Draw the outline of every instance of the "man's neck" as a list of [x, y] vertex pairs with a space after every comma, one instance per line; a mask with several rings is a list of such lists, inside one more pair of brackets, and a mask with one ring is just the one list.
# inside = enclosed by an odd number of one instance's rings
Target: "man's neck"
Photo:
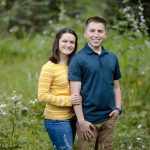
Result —
[[102, 51], [101, 47], [98, 49], [92, 49], [94, 52], [100, 55]]
[[92, 47], [89, 45], [88, 45], [94, 52], [100, 55], [102, 51], [102, 46], [96, 47]]

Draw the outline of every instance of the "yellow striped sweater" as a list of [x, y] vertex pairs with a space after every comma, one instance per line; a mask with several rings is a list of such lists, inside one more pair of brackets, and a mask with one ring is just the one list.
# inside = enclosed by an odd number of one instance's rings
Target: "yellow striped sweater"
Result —
[[46, 103], [46, 106], [44, 112], [44, 116], [46, 119], [57, 120], [65, 120], [73, 118], [74, 114], [75, 115], [73, 110], [72, 105], [70, 94], [70, 90], [68, 78], [68, 67], [67, 65], [59, 64], [55, 64], [49, 61], [44, 65], [43, 66], [39, 77], [38, 92], [38, 100]]

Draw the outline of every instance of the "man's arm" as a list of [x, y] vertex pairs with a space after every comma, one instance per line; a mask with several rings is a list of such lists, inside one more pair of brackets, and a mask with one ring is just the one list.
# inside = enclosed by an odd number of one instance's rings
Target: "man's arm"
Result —
[[114, 86], [115, 98], [116, 106], [117, 108], [121, 108], [121, 92], [120, 87], [119, 80], [114, 80]]
[[[91, 128], [94, 128], [94, 126], [89, 122], [85, 120], [83, 113], [82, 107], [82, 103], [78, 104], [80, 105], [73, 105], [75, 113], [76, 114], [80, 129], [82, 133], [82, 136], [84, 140], [89, 140], [93, 137], [91, 136], [94, 136], [91, 130]], [[70, 81], [71, 93], [73, 95], [80, 95], [81, 86], [81, 82], [77, 81]]]
[[[114, 88], [115, 96], [115, 100], [116, 108], [119, 108], [121, 111], [121, 92], [120, 87], [119, 80], [114, 80]], [[119, 111], [116, 109], [112, 111], [109, 115], [110, 116], [115, 115], [113, 114], [118, 113], [119, 116]]]

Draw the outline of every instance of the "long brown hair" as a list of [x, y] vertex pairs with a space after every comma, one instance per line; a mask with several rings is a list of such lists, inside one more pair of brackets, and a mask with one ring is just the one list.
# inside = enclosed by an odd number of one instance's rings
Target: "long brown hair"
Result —
[[56, 64], [58, 64], [60, 61], [60, 54], [59, 45], [59, 41], [63, 34], [65, 33], [69, 33], [75, 36], [76, 40], [75, 41], [75, 47], [73, 52], [69, 55], [67, 63], [68, 65], [71, 59], [75, 54], [77, 50], [77, 41], [78, 39], [76, 34], [72, 29], [68, 28], [64, 28], [60, 30], [59, 30], [56, 35], [55, 38], [52, 49], [52, 54], [49, 58], [50, 61]]

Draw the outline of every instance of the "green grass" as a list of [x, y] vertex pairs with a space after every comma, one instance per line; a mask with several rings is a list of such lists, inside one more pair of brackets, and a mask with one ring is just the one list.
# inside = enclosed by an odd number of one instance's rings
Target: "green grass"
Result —
[[[50, 52], [51, 46], [54, 37], [42, 36], [39, 35], [31, 37], [26, 37], [22, 39], [17, 39], [14, 37], [10, 37], [2, 38], [0, 42], [0, 104], [7, 104], [5, 108], [1, 108], [0, 113], [1, 124], [0, 127], [0, 140], [2, 141], [0, 144], [0, 149], [17, 149], [26, 150], [41, 149], [48, 150], [52, 149], [50, 145], [49, 138], [44, 130], [43, 123], [41, 118], [44, 106], [35, 102], [35, 104], [30, 103], [37, 98], [37, 92], [38, 76], [41, 68], [44, 63], [47, 62]], [[149, 74], [150, 74], [149, 62], [150, 58], [150, 43], [148, 37], [140, 36], [134, 36], [129, 33], [123, 35], [119, 35], [112, 31], [109, 32], [108, 39], [104, 44], [106, 48], [111, 50], [116, 53], [119, 59], [122, 73], [121, 86], [123, 101], [123, 107], [124, 111], [122, 116], [118, 121], [116, 130], [116, 134], [114, 142], [114, 150], [149, 150], [150, 146], [149, 142], [150, 136], [150, 123], [149, 110], [150, 91], [149, 93], [150, 86], [149, 82], [150, 78]], [[85, 41], [84, 40], [81, 33], [79, 33], [79, 50]], [[16, 99], [12, 100], [13, 95], [16, 95]], [[6, 111], [5, 115], [1, 114]], [[12, 92], [16, 90], [16, 94]], [[21, 104], [17, 103], [21, 101]]]

